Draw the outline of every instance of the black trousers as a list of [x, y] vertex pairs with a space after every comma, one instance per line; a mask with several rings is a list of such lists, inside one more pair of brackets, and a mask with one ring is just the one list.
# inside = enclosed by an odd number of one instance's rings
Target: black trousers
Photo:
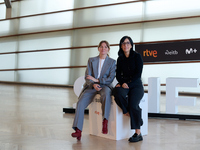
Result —
[[142, 111], [140, 107], [139, 108], [139, 104], [144, 94], [144, 89], [142, 85], [141, 83], [141, 85], [131, 86], [129, 86], [129, 89], [127, 89], [120, 87], [115, 87], [113, 91], [113, 94], [115, 98], [115, 101], [120, 108], [122, 109], [124, 115], [125, 114], [126, 114], [128, 111], [130, 115], [130, 119], [131, 129], [140, 129], [140, 127], [143, 123], [142, 118]]

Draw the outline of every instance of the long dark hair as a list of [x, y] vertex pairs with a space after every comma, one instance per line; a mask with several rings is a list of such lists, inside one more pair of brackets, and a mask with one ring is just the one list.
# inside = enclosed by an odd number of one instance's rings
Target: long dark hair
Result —
[[122, 37], [120, 41], [119, 46], [118, 56], [124, 56], [124, 53], [121, 47], [123, 42], [126, 40], [124, 39], [128, 39], [129, 40], [132, 47], [130, 50], [130, 54], [131, 54], [135, 51], [133, 51], [133, 46], [134, 44], [132, 39], [130, 38], [132, 37], [127, 36], [123, 36], [125, 37]]

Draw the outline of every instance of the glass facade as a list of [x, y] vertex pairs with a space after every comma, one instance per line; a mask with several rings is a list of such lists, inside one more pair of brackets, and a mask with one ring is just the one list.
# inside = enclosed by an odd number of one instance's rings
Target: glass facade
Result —
[[[97, 46], [101, 40], [106, 40], [111, 44], [118, 44], [121, 37], [125, 35], [130, 35], [135, 43], [144, 42], [164, 41], [173, 40], [192, 39], [199, 38], [200, 32], [200, 20], [198, 16], [200, 13], [200, 4], [199, 0], [159, 0], [139, 1], [117, 0], [94, 0], [90, 1], [86, 0], [25, 0], [12, 2], [11, 17], [6, 19], [6, 7], [2, 0], [0, 2], [0, 70], [7, 69], [36, 68], [54, 67], [85, 66], [89, 57], [98, 56], [98, 49], [93, 47], [91, 48], [87, 46]], [[0, 81], [10, 81], [51, 84], [72, 85], [77, 77], [84, 75], [85, 68], [64, 68], [62, 69], [41, 69], [17, 71], [0, 71]], [[161, 77], [161, 83], [165, 83], [167, 77], [184, 77], [199, 78], [200, 70], [190, 68], [199, 67], [199, 63], [185, 63], [183, 64], [173, 64], [145, 65], [143, 71], [142, 79], [144, 84], [148, 84], [148, 77]], [[117, 59], [118, 46], [111, 46], [110, 57]], [[189, 16], [197, 16], [197, 17], [181, 19], [178, 17], [187, 17]], [[3, 54], [9, 52], [24, 52], [24, 53]], [[168, 19], [169, 20], [159, 21], [157, 19]], [[35, 51], [26, 53], [24, 51]], [[151, 20], [150, 22], [142, 22]], [[161, 68], [164, 71], [160, 72]], [[59, 49], [54, 51], [53, 49]]]

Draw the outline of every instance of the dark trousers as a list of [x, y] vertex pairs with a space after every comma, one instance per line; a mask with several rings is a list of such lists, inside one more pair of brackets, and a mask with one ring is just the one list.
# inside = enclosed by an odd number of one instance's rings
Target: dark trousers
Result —
[[144, 90], [142, 84], [141, 86], [137, 86], [129, 87], [129, 89], [127, 89], [120, 87], [115, 87], [113, 91], [113, 94], [115, 98], [115, 101], [120, 108], [122, 109], [124, 115], [125, 114], [126, 114], [128, 111], [130, 115], [130, 119], [131, 129], [140, 129], [140, 127], [143, 123], [142, 118], [142, 111], [140, 107], [139, 108], [139, 104], [144, 94]]

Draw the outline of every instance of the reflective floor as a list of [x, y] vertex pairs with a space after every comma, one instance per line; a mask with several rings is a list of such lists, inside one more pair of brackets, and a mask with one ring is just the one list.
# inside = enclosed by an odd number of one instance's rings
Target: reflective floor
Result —
[[85, 120], [84, 124], [82, 140], [78, 141], [71, 137], [72, 128], [71, 128], [74, 116], [74, 114], [64, 114], [62, 111], [64, 107], [71, 107], [77, 100], [72, 88], [48, 87], [44, 86], [13, 85], [9, 84], [0, 84], [0, 150], [72, 150], [70, 149], [79, 150], [126, 150], [175, 150], [199, 150], [200, 146], [200, 121], [196, 120], [191, 120], [187, 121], [174, 119], [157, 119], [149, 118], [148, 136], [144, 136], [143, 141], [136, 143], [130, 143], [126, 139], [118, 141], [102, 138], [95, 136], [89, 135], [89, 127], [88, 115], [85, 115]]

